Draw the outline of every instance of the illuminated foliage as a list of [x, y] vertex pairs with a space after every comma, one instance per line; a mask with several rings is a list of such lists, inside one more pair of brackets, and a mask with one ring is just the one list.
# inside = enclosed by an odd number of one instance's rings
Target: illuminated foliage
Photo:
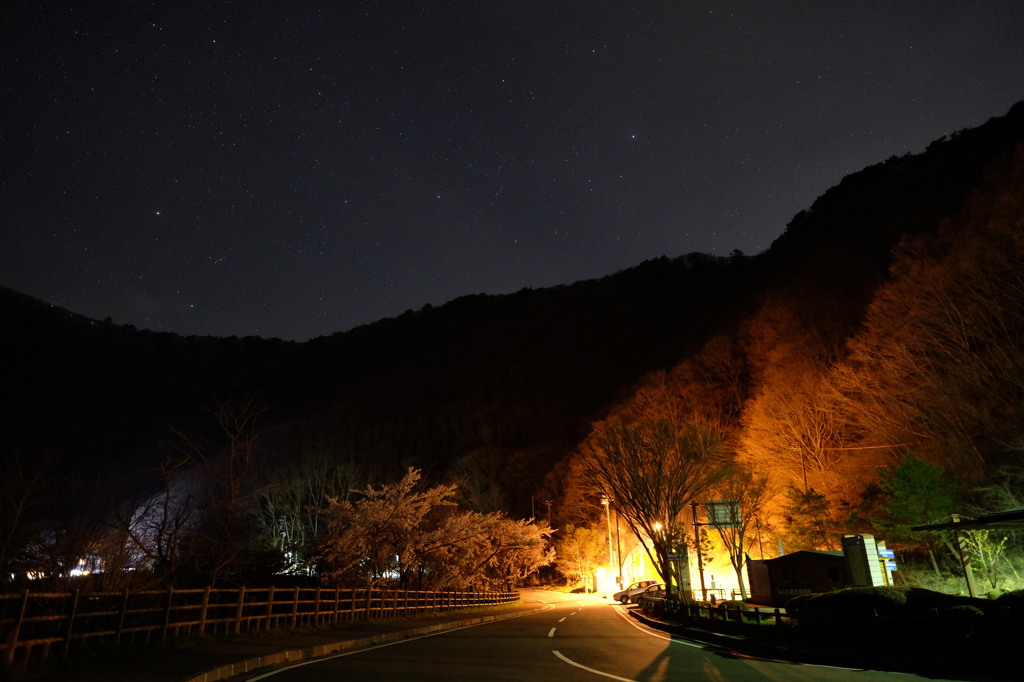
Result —
[[965, 480], [978, 481], [1007, 444], [1018, 438], [1024, 418], [1024, 348], [1020, 343], [1024, 330], [1024, 236], [1024, 150], [1018, 150], [992, 165], [987, 181], [957, 216], [945, 222], [936, 236], [906, 238], [896, 253], [892, 282], [879, 290], [867, 313], [863, 331], [850, 341], [850, 362], [836, 373], [851, 417], [858, 421], [868, 444], [896, 449], [913, 448], [925, 459], [956, 468]]
[[421, 474], [412, 468], [399, 482], [357, 491], [355, 500], [338, 500], [330, 497], [324, 513], [328, 520], [328, 532], [322, 540], [319, 553], [324, 560], [332, 577], [354, 577], [367, 584], [394, 579], [410, 570], [414, 564], [431, 520], [427, 516], [440, 506], [454, 506], [455, 487], [441, 485], [422, 491], [417, 490]]
[[835, 511], [826, 496], [813, 488], [803, 491], [791, 485], [786, 491], [786, 500], [782, 511], [785, 524], [782, 535], [786, 542], [785, 551], [790, 552], [802, 550], [840, 550], [839, 538], [843, 529], [841, 524], [832, 517]]
[[947, 477], [942, 466], [927, 463], [914, 453], [908, 453], [897, 463], [891, 463], [879, 471], [878, 486], [882, 494], [881, 507], [884, 515], [873, 520], [875, 527], [886, 537], [897, 543], [918, 544], [927, 538], [927, 534], [910, 531], [911, 526], [940, 522], [948, 519], [950, 514], [954, 512], [958, 494], [962, 491], [962, 487]]
[[[724, 459], [721, 436], [705, 426], [695, 423], [685, 424], [664, 419], [632, 423], [615, 420], [597, 426], [582, 454], [584, 469], [589, 477], [615, 501], [616, 508], [642, 543], [667, 584], [687, 588], [688, 576], [677, 567], [685, 566], [688, 505], [707, 491], [724, 473]], [[688, 599], [688, 589], [682, 595]]]
[[813, 487], [831, 492], [840, 489], [850, 481], [849, 472], [842, 468], [850, 452], [846, 429], [841, 414], [836, 410], [832, 392], [822, 370], [793, 363], [786, 372], [778, 371], [748, 404], [744, 414], [744, 429], [741, 443], [743, 461], [768, 473], [778, 482], [794, 482], [805, 490]]
[[563, 575], [571, 579], [578, 586], [586, 585], [598, 566], [608, 560], [607, 536], [604, 531], [583, 526], [579, 527], [569, 524], [559, 532], [555, 545], [556, 555], [556, 566]]
[[318, 451], [290, 459], [261, 471], [262, 485], [257, 490], [263, 539], [285, 558], [284, 572], [305, 572], [305, 557], [313, 540], [321, 531], [322, 516], [316, 510], [326, 504], [328, 498], [345, 499], [356, 485], [357, 474], [352, 464], [332, 454]]
[[1005, 533], [986, 529], [964, 531], [963, 535], [967, 549], [971, 556], [975, 571], [980, 573], [987, 580], [990, 587], [995, 590], [999, 587], [1000, 569], [1005, 560], [1005, 555], [1009, 538]]
[[716, 531], [728, 555], [730, 563], [735, 571], [742, 598], [747, 598], [744, 571], [751, 531], [756, 527], [775, 494], [767, 476], [740, 466], [731, 466], [720, 481], [711, 488], [710, 494], [719, 500], [735, 500], [737, 513], [728, 519], [728, 523], [709, 526]]
[[420, 490], [420, 472], [411, 468], [399, 482], [357, 491], [351, 500], [330, 499], [322, 512], [327, 520], [328, 530], [320, 539], [316, 554], [323, 575], [335, 583], [370, 585], [399, 583], [418, 587], [465, 588], [470, 586], [511, 587], [528, 574], [553, 560], [553, 554], [546, 544], [547, 530], [531, 522], [511, 520], [499, 513], [459, 512], [454, 501], [457, 491], [454, 485], [440, 485]]

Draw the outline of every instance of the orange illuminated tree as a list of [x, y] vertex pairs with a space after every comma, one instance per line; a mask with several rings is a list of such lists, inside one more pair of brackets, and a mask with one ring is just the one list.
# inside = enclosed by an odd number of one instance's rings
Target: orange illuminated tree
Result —
[[725, 474], [710, 490], [710, 494], [719, 500], [727, 501], [727, 508], [735, 512], [722, 517], [708, 518], [709, 527], [716, 530], [729, 556], [730, 563], [735, 571], [742, 598], [746, 600], [747, 594], [744, 573], [751, 530], [760, 522], [760, 518], [774, 497], [775, 492], [771, 485], [767, 476], [741, 466], [734, 466], [729, 468]]
[[721, 435], [701, 423], [683, 423], [665, 419], [631, 423], [615, 419], [597, 426], [582, 450], [583, 468], [596, 486], [615, 501], [616, 509], [640, 541], [672, 593], [677, 593], [686, 601], [691, 597], [686, 545], [688, 505], [703, 495], [723, 475], [726, 461]]
[[907, 237], [895, 252], [890, 282], [878, 291], [867, 312], [862, 330], [850, 341], [850, 359], [835, 377], [845, 401], [843, 408], [858, 423], [867, 445], [890, 447], [893, 460], [909, 447], [924, 459], [956, 471], [961, 479], [976, 483], [1010, 451], [1007, 445], [1021, 438], [1024, 419], [1024, 348], [1019, 341], [1024, 334], [1024, 276], [1020, 275], [1024, 254], [1024, 153], [1020, 147], [991, 165], [983, 185], [966, 203], [959, 214], [944, 222], [935, 235]]

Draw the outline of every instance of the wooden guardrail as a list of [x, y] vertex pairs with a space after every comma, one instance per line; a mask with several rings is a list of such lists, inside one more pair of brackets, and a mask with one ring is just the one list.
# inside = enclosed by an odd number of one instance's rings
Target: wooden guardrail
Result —
[[643, 596], [639, 601], [641, 607], [655, 615], [679, 618], [700, 619], [708, 621], [714, 621], [757, 624], [770, 623], [774, 625], [790, 624], [790, 619], [784, 610], [779, 608], [749, 607], [737, 607], [725, 602], [714, 605], [702, 602], [685, 603], [660, 597]]
[[169, 589], [161, 591], [125, 591], [113, 593], [78, 592], [0, 594], [0, 660], [10, 666], [36, 658], [45, 658], [58, 652], [63, 654], [89, 640], [102, 640], [116, 645], [214, 634], [237, 633], [303, 625], [339, 624], [359, 620], [440, 612], [475, 607], [514, 603], [520, 599], [517, 592], [414, 591], [377, 589], [277, 588], [241, 588], [233, 589]]

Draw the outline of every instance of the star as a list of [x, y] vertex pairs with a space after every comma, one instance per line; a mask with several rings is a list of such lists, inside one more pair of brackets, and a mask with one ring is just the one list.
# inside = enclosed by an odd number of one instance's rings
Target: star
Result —
[[[366, 15], [365, 3], [245, 3], [181, 2], [88, 18], [57, 3], [22, 3], [0, 39], [0, 99], [8, 104], [0, 131], [0, 203], [6, 211], [0, 258], [0, 283], [47, 301], [63, 302], [76, 291], [92, 292], [74, 313], [140, 322], [133, 270], [146, 257], [154, 326], [176, 332], [243, 336], [258, 330], [295, 341], [330, 334], [473, 293], [499, 294], [605, 276], [660, 256], [766, 250], [791, 219], [846, 175], [895, 155], [920, 152], [947, 131], [974, 127], [1006, 112], [1024, 92], [1019, 36], [1024, 32], [1024, 2], [937, 3], [927, 14], [896, 4], [885, 12], [853, 6], [839, 15], [825, 3], [780, 3], [769, 13], [755, 0], [739, 0], [730, 12], [692, 8], [693, 3], [645, 3], [643, 11], [599, 3], [477, 3], [472, 10], [443, 2], [422, 15], [390, 2]], [[187, 324], [170, 317], [179, 302], [167, 294], [183, 283], [204, 295]], [[260, 302], [231, 319], [219, 313], [221, 305], [234, 305], [241, 290]], [[39, 233], [67, 245], [57, 256], [37, 247]], [[328, 320], [308, 312], [324, 296], [336, 312]], [[140, 251], [137, 230], [142, 222], [156, 250]], [[203, 7], [199, 25], [180, 7]], [[428, 293], [421, 285], [428, 273], [437, 273]], [[512, 244], [513, 268], [501, 248]], [[564, 235], [589, 235], [583, 244]]]

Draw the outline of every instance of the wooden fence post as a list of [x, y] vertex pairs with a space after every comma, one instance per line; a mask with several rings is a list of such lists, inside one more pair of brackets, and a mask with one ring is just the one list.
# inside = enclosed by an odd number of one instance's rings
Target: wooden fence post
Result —
[[167, 640], [170, 623], [171, 608], [173, 600], [173, 586], [167, 588], [167, 590], [164, 601], [164, 606], [161, 625], [161, 640]]
[[272, 626], [275, 589], [272, 585], [268, 590], [266, 611], [265, 612], [265, 621], [264, 630], [270, 630]]
[[80, 593], [80, 589], [75, 589], [72, 594], [72, 599], [67, 625], [65, 632], [63, 646], [63, 652], [65, 656], [68, 654], [73, 631], [73, 627], [78, 605]]
[[8, 635], [8, 648], [6, 654], [6, 663], [9, 667], [13, 663], [14, 659], [21, 627], [27, 607], [27, 603], [29, 599], [29, 591], [27, 588], [24, 593], [17, 618]]
[[204, 591], [201, 604], [199, 623], [198, 626], [200, 635], [205, 634], [205, 630], [211, 587], [207, 586]]
[[241, 586], [238, 591], [238, 601], [235, 615], [234, 630], [235, 634], [239, 634], [241, 631], [241, 625], [244, 609], [244, 602], [246, 590], [246, 586]]
[[121, 605], [120, 607], [118, 624], [115, 635], [115, 645], [119, 645], [124, 624], [127, 607], [129, 592], [128, 588], [124, 588], [122, 595]]
[[299, 587], [295, 586], [293, 593], [292, 608], [292, 612], [290, 620], [290, 627], [294, 629], [296, 625], [298, 613], [299, 599]]

